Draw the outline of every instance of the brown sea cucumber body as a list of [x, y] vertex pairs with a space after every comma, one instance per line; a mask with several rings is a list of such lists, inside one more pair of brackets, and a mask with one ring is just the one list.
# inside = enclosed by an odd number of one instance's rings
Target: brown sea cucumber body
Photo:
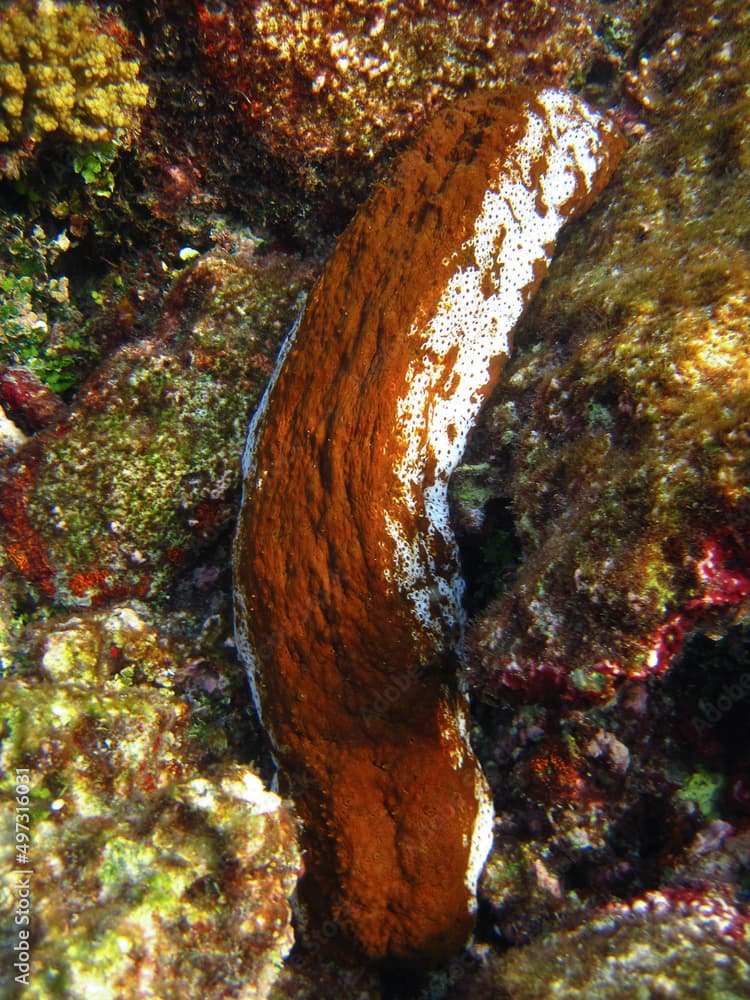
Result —
[[509, 351], [511, 331], [546, 270], [559, 229], [566, 220], [585, 210], [610, 177], [623, 143], [610, 124], [575, 98], [551, 88], [540, 91], [479, 92], [441, 111], [357, 215], [336, 247], [282, 351], [273, 379], [251, 425], [245, 459], [244, 497], [235, 548], [237, 640], [251, 676], [255, 698], [302, 819], [307, 859], [305, 895], [366, 957], [436, 963], [464, 944], [472, 927], [477, 879], [492, 841], [492, 808], [488, 788], [468, 742], [466, 696], [458, 680], [463, 630], [462, 579], [448, 514], [447, 485], [474, 421]]

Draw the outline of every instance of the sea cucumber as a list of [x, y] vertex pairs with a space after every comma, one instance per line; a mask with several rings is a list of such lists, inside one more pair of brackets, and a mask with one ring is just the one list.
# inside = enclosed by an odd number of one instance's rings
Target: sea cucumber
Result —
[[509, 352], [511, 331], [546, 271], [561, 224], [585, 210], [608, 181], [624, 144], [613, 125], [575, 97], [551, 88], [477, 92], [439, 112], [344, 232], [282, 349], [272, 380], [251, 424], [244, 460], [244, 494], [234, 552], [236, 633], [258, 708], [302, 820], [307, 871], [301, 893], [313, 918], [333, 918], [338, 940], [351, 942], [364, 957], [438, 963], [464, 944], [473, 926], [477, 880], [492, 842], [493, 809], [488, 787], [469, 744], [467, 698], [459, 676], [464, 619], [459, 559], [449, 520], [447, 486], [471, 427]]

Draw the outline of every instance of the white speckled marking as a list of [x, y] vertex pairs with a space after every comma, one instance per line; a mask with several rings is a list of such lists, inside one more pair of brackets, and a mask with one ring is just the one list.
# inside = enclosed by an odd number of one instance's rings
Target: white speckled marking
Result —
[[[526, 306], [526, 290], [534, 281], [536, 267], [549, 262], [556, 237], [567, 216], [562, 210], [575, 194], [582, 178], [589, 190], [599, 165], [596, 152], [600, 144], [599, 119], [574, 97], [550, 88], [536, 96], [547, 113], [544, 117], [528, 106], [524, 134], [513, 145], [509, 157], [497, 163], [497, 181], [487, 190], [471, 237], [460, 249], [461, 260], [473, 256], [473, 264], [457, 269], [447, 283], [434, 315], [426, 324], [414, 325], [407, 335], [422, 342], [407, 376], [408, 391], [397, 402], [397, 424], [405, 449], [395, 472], [401, 489], [394, 501], [403, 513], [384, 512], [387, 533], [395, 545], [395, 565], [387, 577], [411, 603], [416, 624], [441, 644], [449, 634], [460, 650], [464, 621], [462, 599], [464, 587], [454, 535], [449, 523], [448, 482], [465, 449], [467, 438], [483, 404], [492, 358], [509, 352], [509, 336]], [[407, 533], [403, 524], [413, 525], [419, 514], [427, 514], [428, 528], [420, 538]], [[454, 553], [451, 567], [439, 569], [434, 553], [447, 549]], [[445, 263], [460, 259], [455, 253]]]

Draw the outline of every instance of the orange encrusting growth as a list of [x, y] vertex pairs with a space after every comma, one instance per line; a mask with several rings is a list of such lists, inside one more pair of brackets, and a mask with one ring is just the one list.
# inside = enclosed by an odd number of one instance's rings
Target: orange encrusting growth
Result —
[[[471, 347], [471, 324], [457, 322], [454, 344], [435, 332], [438, 322], [451, 322], [445, 289], [477, 273], [479, 228], [489, 189], [501, 192], [506, 175], [532, 192], [540, 221], [554, 208], [562, 221], [585, 209], [609, 178], [622, 143], [609, 125], [567, 94], [479, 92], [443, 110], [399, 162], [390, 181], [380, 185], [341, 238], [284, 350], [279, 368], [251, 429], [246, 456], [245, 492], [235, 548], [237, 644], [251, 671], [256, 699], [301, 816], [308, 859], [303, 891], [311, 910], [338, 920], [342, 935], [369, 959], [393, 958], [427, 964], [442, 961], [465, 943], [473, 922], [475, 883], [491, 842], [492, 812], [486, 782], [468, 744], [466, 699], [457, 679], [462, 629], [457, 554], [447, 523], [436, 525], [430, 504], [444, 486], [467, 431], [463, 412], [437, 432], [439, 406], [468, 394], [475, 412], [497, 376], [515, 318], [493, 338], [494, 346], [471, 386], [453, 368]], [[585, 123], [588, 173], [572, 159], [563, 204], [546, 206], [542, 182], [559, 129], [548, 108], [559, 100], [574, 124]], [[525, 304], [545, 271], [556, 228], [516, 290]], [[481, 274], [481, 296], [505, 315], [499, 249], [494, 270]], [[518, 151], [545, 119], [550, 121], [533, 158], [518, 164]], [[414, 400], [425, 368], [425, 396]], [[501, 226], [494, 238], [499, 248], [507, 230]], [[412, 451], [419, 471], [412, 474]]]
[[6, 534], [6, 551], [11, 563], [44, 594], [50, 595], [55, 593], [54, 579], [55, 572], [42, 539], [31, 523], [28, 514], [28, 496], [34, 485], [36, 461], [22, 466], [15, 482], [6, 481], [0, 485], [0, 522]]

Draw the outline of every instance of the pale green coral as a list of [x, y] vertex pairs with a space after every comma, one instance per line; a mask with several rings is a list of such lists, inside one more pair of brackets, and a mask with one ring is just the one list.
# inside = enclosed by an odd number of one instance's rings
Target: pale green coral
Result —
[[74, 384], [81, 368], [92, 360], [98, 349], [95, 339], [87, 337], [83, 316], [73, 300], [68, 277], [60, 274], [59, 258], [72, 245], [65, 229], [49, 237], [39, 223], [30, 224], [20, 215], [12, 214], [0, 217], [0, 365], [24, 365], [54, 392], [65, 392]]
[[138, 114], [148, 99], [148, 86], [137, 79], [139, 66], [136, 60], [127, 58], [119, 40], [107, 32], [94, 10], [85, 3], [55, 3], [50, 0], [40, 0], [37, 4], [20, 4], [9, 9], [0, 23], [0, 143], [38, 142], [46, 133], [58, 132], [78, 143], [124, 138], [136, 123]]
[[721, 811], [721, 806], [727, 790], [727, 778], [722, 774], [710, 771], [701, 767], [685, 781], [684, 785], [676, 794], [677, 798], [687, 802], [694, 802], [700, 810], [704, 817], [711, 820], [719, 818]]

